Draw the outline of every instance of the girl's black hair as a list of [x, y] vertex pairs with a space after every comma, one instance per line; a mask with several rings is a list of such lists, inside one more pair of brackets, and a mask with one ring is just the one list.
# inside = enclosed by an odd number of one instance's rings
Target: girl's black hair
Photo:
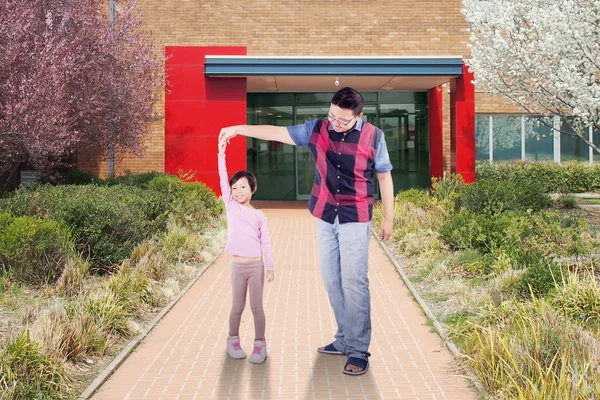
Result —
[[252, 193], [255, 193], [257, 186], [257, 181], [255, 175], [248, 171], [239, 171], [232, 176], [229, 182], [230, 187], [231, 186], [236, 183], [236, 182], [242, 178], [246, 178], [250, 187]]

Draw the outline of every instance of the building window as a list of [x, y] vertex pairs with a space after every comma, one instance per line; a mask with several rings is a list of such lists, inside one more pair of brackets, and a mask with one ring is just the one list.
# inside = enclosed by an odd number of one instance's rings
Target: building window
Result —
[[[589, 147], [580, 137], [567, 134], [561, 134], [561, 161], [589, 161]], [[563, 119], [561, 122], [561, 132], [574, 132], [569, 122]]]
[[[593, 131], [593, 143], [598, 147], [600, 147], [600, 131]], [[593, 150], [592, 158], [593, 162], [600, 162], [600, 155], [598, 152], [594, 151]]]
[[524, 120], [525, 134], [525, 155], [524, 159], [530, 161], [556, 161], [554, 155], [554, 133], [552, 127], [538, 121], [537, 119], [523, 116]]
[[490, 145], [490, 124], [491, 116], [487, 115], [476, 115], [476, 160], [490, 160], [490, 151], [489, 153]]
[[[581, 138], [565, 133], [555, 135], [558, 129], [568, 132], [572, 129], [569, 125], [556, 116], [547, 121], [543, 122], [528, 115], [484, 114], [476, 114], [476, 130], [475, 134], [476, 160], [493, 161], [509, 161], [516, 160], [539, 161], [571, 161], [594, 162], [600, 161], [600, 154], [592, 150]], [[594, 131], [590, 129], [589, 138], [596, 146], [600, 145], [600, 131]]]
[[493, 156], [492, 160], [499, 161], [509, 161], [521, 159], [522, 122], [521, 120], [521, 116], [515, 115], [493, 115], [493, 139], [492, 143], [493, 149]]

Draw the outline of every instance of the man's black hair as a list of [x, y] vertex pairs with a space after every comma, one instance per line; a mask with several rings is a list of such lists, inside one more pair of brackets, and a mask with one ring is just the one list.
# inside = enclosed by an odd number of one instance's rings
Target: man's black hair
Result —
[[343, 109], [348, 109], [353, 111], [353, 115], [357, 115], [361, 113], [363, 108], [363, 98], [361, 94], [357, 91], [349, 87], [345, 87], [338, 90], [333, 97], [331, 103]]

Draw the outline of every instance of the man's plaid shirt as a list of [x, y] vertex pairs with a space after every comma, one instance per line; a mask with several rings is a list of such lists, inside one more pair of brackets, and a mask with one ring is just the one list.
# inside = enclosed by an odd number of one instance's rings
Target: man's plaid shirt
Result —
[[335, 132], [328, 120], [313, 120], [301, 125], [287, 127], [291, 137], [297, 146], [307, 146], [315, 159], [316, 172], [312, 190], [308, 205], [312, 215], [332, 224], [337, 216], [340, 223], [359, 222], [369, 222], [372, 217], [374, 172], [389, 172], [392, 168], [387, 149], [383, 131], [376, 127], [359, 119], [353, 128], [344, 134]]

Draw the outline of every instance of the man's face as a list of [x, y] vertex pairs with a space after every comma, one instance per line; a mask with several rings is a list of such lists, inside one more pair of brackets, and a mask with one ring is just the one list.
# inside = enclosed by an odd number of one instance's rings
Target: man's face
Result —
[[337, 106], [338, 105], [331, 104], [328, 114], [328, 119], [332, 125], [335, 131], [340, 133], [345, 132], [351, 129], [359, 118], [362, 116], [362, 113], [357, 115], [353, 115], [353, 111], [349, 109], [344, 109]]

